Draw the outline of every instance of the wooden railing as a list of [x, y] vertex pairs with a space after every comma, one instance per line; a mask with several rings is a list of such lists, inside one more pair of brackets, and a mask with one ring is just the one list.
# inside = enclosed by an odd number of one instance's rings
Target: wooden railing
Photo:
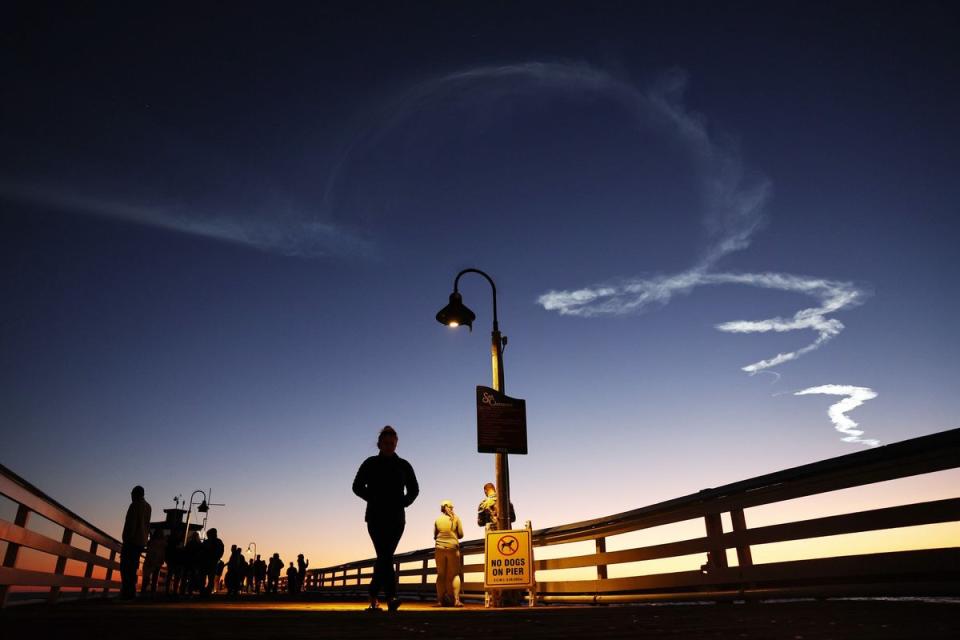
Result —
[[[93, 590], [105, 597], [113, 590], [119, 590], [119, 556], [121, 543], [57, 502], [4, 466], [0, 464], [0, 494], [11, 500], [16, 506], [16, 514], [13, 522], [0, 519], [0, 540], [7, 543], [0, 572], [0, 608], [6, 605], [11, 587], [26, 587], [35, 591], [39, 589], [50, 603], [56, 602], [64, 588], [79, 588], [79, 598], [86, 598]], [[33, 549], [56, 557], [56, 564], [52, 572], [17, 567], [21, 548]], [[63, 529], [60, 539], [51, 538], [28, 528], [30, 519], [35, 513]], [[68, 560], [85, 563], [84, 575], [69, 575], [65, 573]], [[73, 546], [74, 536], [81, 536], [90, 543], [86, 550]], [[93, 578], [96, 566], [105, 568], [105, 578]], [[97, 554], [100, 549], [109, 550], [109, 558]]]
[[[622, 602], [643, 600], [726, 599], [801, 596], [922, 595], [960, 595], [960, 538], [945, 548], [913, 550], [754, 564], [751, 546], [913, 526], [960, 521], [960, 497], [904, 505], [750, 528], [746, 520], [745, 509], [834, 491], [960, 467], [960, 428], [777, 472], [611, 516], [534, 531], [535, 551], [552, 545], [594, 541], [594, 553], [534, 561], [535, 570], [592, 569], [593, 580], [540, 580], [538, 575], [537, 597], [540, 602]], [[347, 597], [363, 596], [375, 560], [370, 559], [307, 571], [305, 590]], [[705, 536], [607, 552], [607, 537], [691, 520], [702, 519]], [[435, 551], [430, 547], [395, 556], [400, 594], [432, 600], [435, 587], [427, 578], [437, 572], [429, 565]], [[701, 554], [705, 565], [698, 570], [608, 578], [610, 565]], [[483, 540], [471, 540], [461, 545], [464, 557], [483, 555]], [[464, 582], [464, 597], [483, 597], [482, 582]], [[483, 574], [482, 561], [464, 565], [465, 574]], [[731, 530], [723, 531], [722, 514], [730, 514]], [[735, 550], [737, 563], [728, 563], [727, 550]]]

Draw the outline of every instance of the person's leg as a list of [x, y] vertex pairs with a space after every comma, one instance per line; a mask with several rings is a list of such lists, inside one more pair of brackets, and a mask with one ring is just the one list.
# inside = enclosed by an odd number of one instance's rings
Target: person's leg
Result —
[[139, 566], [139, 549], [133, 545], [127, 544], [123, 544], [121, 550], [121, 598], [130, 599], [135, 597], [136, 587], [137, 570]]
[[368, 591], [370, 602], [370, 607], [375, 608], [378, 604], [378, 597], [381, 585], [384, 577], [383, 559], [382, 531], [382, 527], [368, 522], [367, 526], [368, 532], [375, 549], [376, 560], [374, 566], [373, 575], [368, 586]]
[[442, 605], [443, 603], [445, 589], [444, 588], [445, 578], [443, 562], [443, 550], [438, 547], [435, 551], [436, 583], [437, 603]]
[[396, 597], [396, 575], [394, 567], [393, 557], [403, 533], [406, 524], [402, 522], [400, 523], [395, 523], [385, 532], [384, 549], [385, 561], [384, 590], [388, 600], [394, 605], [398, 604]]

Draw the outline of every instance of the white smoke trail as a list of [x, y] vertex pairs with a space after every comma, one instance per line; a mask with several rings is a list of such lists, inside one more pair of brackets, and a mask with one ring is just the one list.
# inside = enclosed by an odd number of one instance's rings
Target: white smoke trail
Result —
[[483, 113], [479, 101], [546, 95], [551, 91], [575, 95], [601, 96], [620, 106], [636, 127], [664, 133], [680, 143], [692, 160], [698, 174], [704, 209], [703, 221], [712, 239], [700, 261], [700, 268], [705, 269], [727, 254], [747, 246], [752, 235], [762, 223], [762, 209], [771, 194], [770, 182], [765, 176], [745, 170], [735, 148], [719, 143], [709, 132], [703, 117], [686, 109], [682, 102], [687, 76], [676, 70], [666, 75], [654, 86], [644, 91], [599, 69], [583, 64], [530, 62], [521, 64], [473, 68], [429, 79], [414, 86], [383, 107], [371, 126], [352, 138], [329, 174], [323, 199], [323, 210], [329, 212], [335, 208], [335, 192], [342, 175], [358, 151], [376, 144], [383, 135], [396, 128], [406, 119], [433, 104], [466, 100], [472, 110]]
[[845, 442], [862, 444], [869, 447], [875, 447], [881, 444], [879, 440], [859, 438], [865, 432], [856, 428], [858, 423], [849, 418], [846, 414], [869, 400], [876, 398], [878, 394], [869, 388], [845, 385], [828, 384], [809, 388], [793, 393], [798, 396], [802, 395], [821, 394], [846, 396], [842, 401], [832, 404], [828, 411], [828, 416], [835, 426], [836, 430], [845, 435], [842, 439]]
[[613, 315], [642, 312], [651, 304], [666, 304], [674, 295], [688, 293], [697, 286], [729, 284], [738, 284], [807, 294], [820, 300], [819, 306], [802, 309], [789, 318], [776, 317], [760, 320], [739, 320], [722, 323], [716, 326], [718, 330], [731, 333], [747, 333], [784, 332], [805, 329], [813, 331], [818, 335], [813, 342], [797, 350], [776, 355], [742, 367], [743, 371], [754, 374], [795, 359], [818, 348], [841, 332], [845, 326], [839, 321], [826, 315], [860, 304], [866, 294], [851, 283], [776, 273], [706, 273], [701, 267], [671, 276], [631, 281], [617, 286], [602, 286], [571, 291], [551, 291], [538, 297], [538, 302], [547, 310], [556, 311], [560, 314], [589, 317], [606, 314]]
[[0, 184], [0, 198], [36, 206], [45, 207], [127, 222], [249, 247], [262, 251], [307, 258], [336, 255], [370, 255], [373, 250], [372, 243], [351, 233], [336, 225], [313, 220], [299, 212], [283, 208], [274, 209], [266, 215], [244, 215], [236, 211], [229, 215], [201, 215], [194, 212], [187, 216], [177, 208], [136, 205], [63, 193], [55, 189]]

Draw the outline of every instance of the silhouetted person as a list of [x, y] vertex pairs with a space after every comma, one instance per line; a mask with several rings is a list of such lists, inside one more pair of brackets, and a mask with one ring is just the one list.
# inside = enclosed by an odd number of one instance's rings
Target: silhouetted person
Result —
[[[483, 527], [488, 523], [492, 524], [493, 530], [498, 528], [497, 494], [495, 484], [487, 482], [484, 486], [485, 497], [478, 506], [477, 517], [477, 525]], [[512, 502], [509, 504], [510, 510], [510, 517], [509, 522], [512, 523], [516, 521], [516, 516]]]
[[153, 533], [147, 546], [143, 567], [143, 573], [141, 587], [141, 593], [145, 593], [149, 590], [152, 596], [156, 594], [160, 572], [164, 563], [166, 554], [167, 542], [162, 529], [157, 529]]
[[296, 594], [299, 592], [298, 577], [297, 569], [291, 561], [286, 572], [287, 580], [287, 589], [289, 594]]
[[255, 562], [252, 557], [248, 562], [245, 571], [245, 580], [244, 591], [247, 593], [253, 593], [254, 577], [254, 573], [255, 569], [254, 562]]
[[198, 531], [194, 531], [189, 534], [186, 544], [183, 549], [182, 561], [183, 573], [180, 584], [180, 594], [185, 595], [189, 595], [200, 588], [201, 562], [201, 556], [202, 544]]
[[283, 563], [278, 553], [274, 553], [269, 562], [267, 570], [267, 592], [274, 594], [278, 592], [279, 577], [283, 567]]
[[298, 586], [298, 591], [302, 591], [304, 587], [306, 570], [309, 564], [309, 561], [305, 559], [303, 554], [298, 554], [297, 558], [298, 576], [297, 574]]
[[227, 573], [226, 578], [228, 595], [232, 597], [239, 597], [242, 585], [244, 569], [246, 565], [240, 550], [236, 545], [232, 545], [231, 550], [231, 554], [227, 562]]
[[218, 538], [218, 532], [216, 528], [212, 528], [207, 531], [207, 538], [203, 543], [201, 551], [202, 593], [209, 594], [215, 592], [219, 568], [222, 563], [222, 558], [225, 551], [224, 543]]
[[221, 590], [223, 582], [223, 577], [226, 566], [226, 564], [221, 558], [216, 564], [216, 574], [215, 579], [214, 592], [218, 592]]
[[166, 595], [170, 595], [171, 589], [175, 595], [178, 592], [180, 581], [184, 572], [183, 561], [183, 547], [175, 529], [167, 539], [168, 542], [165, 556], [167, 567], [167, 572], [164, 589]]
[[254, 563], [254, 570], [255, 592], [259, 595], [261, 589], [266, 575], [266, 563], [262, 560], [260, 555], [258, 554]]
[[369, 585], [370, 611], [380, 611], [378, 597], [381, 587], [387, 599], [389, 611], [395, 611], [400, 605], [400, 601], [396, 596], [396, 577], [393, 564], [393, 555], [405, 528], [405, 508], [414, 502], [419, 493], [419, 486], [412, 465], [395, 454], [398, 441], [397, 432], [389, 424], [380, 431], [377, 443], [379, 454], [368, 458], [360, 465], [351, 488], [355, 494], [366, 501], [365, 522], [376, 552], [376, 560], [373, 576]]
[[122, 535], [121, 560], [121, 577], [122, 583], [120, 599], [134, 599], [136, 594], [137, 572], [139, 567], [140, 555], [148, 541], [149, 524], [152, 511], [151, 507], [144, 499], [144, 488], [138, 485], [131, 490], [131, 503], [127, 510]]

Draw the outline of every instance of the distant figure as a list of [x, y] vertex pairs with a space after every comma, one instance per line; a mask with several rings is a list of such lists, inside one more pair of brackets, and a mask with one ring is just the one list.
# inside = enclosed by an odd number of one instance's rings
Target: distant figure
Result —
[[222, 589], [223, 581], [223, 577], [226, 564], [221, 558], [216, 564], [216, 572], [215, 577], [214, 592], [218, 592]]
[[454, 504], [449, 500], [443, 500], [440, 505], [441, 515], [435, 522], [434, 528], [435, 550], [435, 561], [437, 573], [436, 587], [437, 593], [437, 601], [440, 606], [462, 607], [460, 596], [461, 581], [460, 574], [461, 561], [459, 545], [459, 541], [464, 535], [462, 523], [459, 517], [454, 512]]
[[378, 597], [381, 587], [385, 593], [390, 611], [396, 611], [401, 602], [396, 596], [396, 577], [393, 564], [393, 555], [405, 528], [405, 508], [412, 504], [419, 494], [419, 487], [412, 465], [395, 454], [398, 441], [397, 432], [389, 425], [380, 430], [377, 443], [379, 454], [366, 459], [359, 468], [352, 485], [353, 492], [367, 502], [365, 517], [368, 531], [376, 551], [376, 560], [373, 576], [369, 585], [370, 611], [380, 611]]
[[222, 558], [225, 551], [224, 544], [218, 537], [218, 532], [216, 528], [212, 528], [207, 531], [207, 538], [203, 543], [200, 555], [202, 560], [201, 573], [201, 592], [206, 595], [213, 593], [217, 589], [218, 577], [218, 572], [223, 570], [219, 568], [222, 564]]
[[309, 561], [305, 559], [303, 554], [298, 554], [297, 561], [298, 573], [297, 577], [298, 583], [298, 591], [302, 591], [304, 587], [306, 570], [309, 564]]
[[240, 549], [236, 545], [232, 545], [231, 550], [231, 554], [227, 562], [227, 573], [226, 577], [228, 596], [236, 598], [239, 597], [244, 575], [244, 570], [246, 566]]
[[289, 594], [293, 595], [299, 593], [298, 575], [298, 571], [291, 560], [286, 572], [287, 580], [287, 589]]
[[201, 571], [201, 560], [202, 544], [198, 531], [193, 531], [189, 533], [187, 541], [183, 549], [183, 563], [184, 571], [180, 586], [180, 593], [183, 595], [189, 595], [200, 589]]
[[141, 587], [141, 594], [145, 593], [149, 590], [150, 594], [155, 596], [156, 592], [160, 573], [165, 560], [167, 542], [163, 529], [157, 529], [153, 533], [147, 546], [143, 567], [143, 573]]
[[262, 560], [260, 555], [258, 554], [254, 563], [254, 570], [255, 592], [258, 596], [261, 590], [266, 574], [267, 568], [266, 563]]
[[[489, 523], [493, 529], [498, 529], [497, 492], [494, 484], [488, 482], [483, 486], [485, 497], [478, 506], [477, 515], [477, 525], [483, 527]], [[509, 522], [512, 523], [516, 521], [516, 516], [512, 502], [510, 504], [510, 517]]]
[[252, 557], [248, 562], [248, 564], [245, 570], [245, 582], [244, 591], [247, 593], [253, 593], [254, 583], [255, 560]]
[[126, 600], [135, 598], [136, 593], [137, 573], [139, 567], [140, 555], [147, 543], [152, 508], [144, 499], [145, 492], [142, 486], [136, 485], [131, 492], [131, 502], [126, 513], [122, 535], [121, 560], [121, 579], [122, 583], [120, 598]]
[[280, 574], [283, 567], [283, 563], [278, 553], [274, 553], [270, 559], [267, 569], [267, 592], [275, 594], [278, 592], [278, 587]]

